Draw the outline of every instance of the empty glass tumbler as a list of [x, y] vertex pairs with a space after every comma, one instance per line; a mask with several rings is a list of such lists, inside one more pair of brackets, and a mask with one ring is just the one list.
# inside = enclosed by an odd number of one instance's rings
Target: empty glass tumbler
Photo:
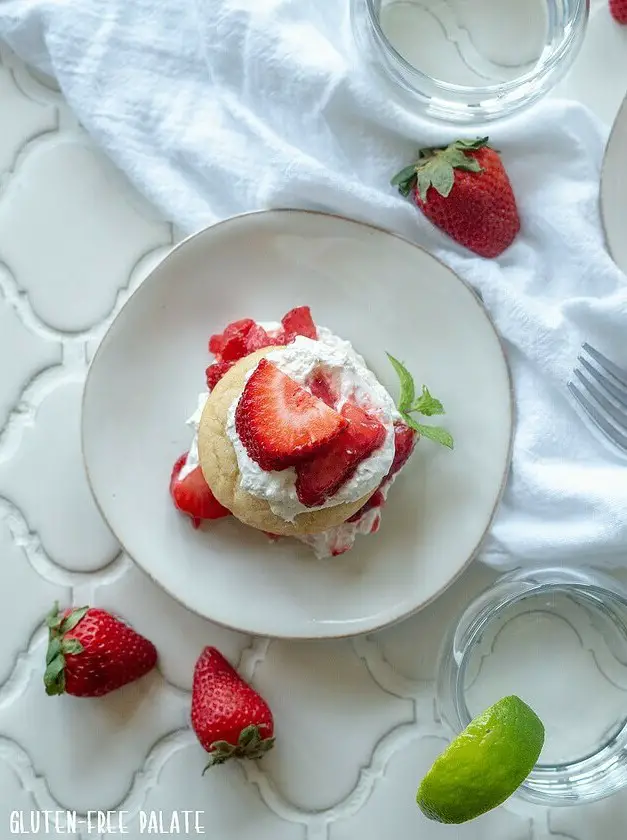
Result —
[[565, 74], [578, 53], [585, 34], [589, 12], [589, 0], [351, 0], [352, 25], [360, 56], [379, 81], [387, 85], [391, 95], [398, 94], [412, 107], [435, 119], [457, 122], [480, 123], [510, 115], [530, 105], [549, 92]]
[[546, 739], [537, 764], [517, 793], [525, 799], [552, 807], [602, 799], [627, 785], [627, 592], [616, 579], [590, 569], [547, 568], [538, 570], [520, 571], [504, 576], [469, 605], [442, 645], [438, 673], [437, 697], [440, 719], [455, 735], [464, 729], [472, 718], [503, 696], [516, 694], [535, 710], [545, 725]]

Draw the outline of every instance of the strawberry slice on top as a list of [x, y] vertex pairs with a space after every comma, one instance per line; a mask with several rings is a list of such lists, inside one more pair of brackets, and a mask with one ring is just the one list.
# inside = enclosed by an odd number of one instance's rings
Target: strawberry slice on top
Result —
[[283, 470], [319, 453], [333, 441], [348, 425], [348, 420], [281, 371], [275, 364], [263, 358], [249, 378], [236, 408], [235, 417], [236, 431], [249, 456], [265, 471]]
[[332, 497], [355, 472], [359, 464], [384, 443], [386, 434], [385, 428], [376, 417], [370, 415], [354, 403], [346, 402], [341, 410], [341, 414], [348, 422], [347, 426], [323, 453], [296, 466], [297, 475], [296, 489], [299, 502], [308, 507], [317, 507], [323, 505], [328, 498]]
[[317, 329], [313, 320], [309, 306], [301, 306], [290, 310], [282, 319], [282, 325], [286, 340], [285, 343], [292, 341], [298, 335], [317, 340]]

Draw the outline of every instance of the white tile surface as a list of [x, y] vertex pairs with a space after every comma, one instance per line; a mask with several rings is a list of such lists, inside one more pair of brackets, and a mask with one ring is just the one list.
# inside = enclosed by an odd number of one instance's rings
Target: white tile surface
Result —
[[239, 662], [243, 652], [251, 643], [251, 639], [244, 635], [211, 623], [189, 611], [176, 602], [129, 560], [125, 558], [123, 571], [112, 580], [103, 580], [98, 576], [93, 582], [93, 593], [84, 592], [83, 601], [124, 616], [136, 630], [152, 640], [160, 653], [160, 670], [168, 681], [184, 690], [191, 690], [194, 664], [205, 645], [214, 645], [233, 663]]
[[17, 286], [26, 293], [36, 317], [55, 330], [72, 333], [88, 329], [105, 317], [114, 307], [118, 294], [125, 289], [134, 266], [147, 253], [170, 238], [170, 226], [145, 219], [126, 196], [122, 176], [82, 136], [76, 137], [59, 132], [28, 145], [22, 152], [20, 162], [5, 188], [4, 200], [0, 205], [0, 253]]
[[383, 689], [372, 680], [364, 662], [357, 658], [350, 641], [294, 643], [276, 641], [271, 643], [255, 673], [254, 682], [273, 709], [281, 735], [274, 750], [264, 759], [263, 769], [282, 798], [299, 808], [314, 811], [332, 807], [346, 797], [357, 784], [360, 772], [371, 764], [373, 752], [380, 741], [399, 725], [413, 721], [414, 711], [411, 701], [397, 697]]
[[[173, 752], [165, 762], [159, 776], [158, 784], [150, 790], [141, 808], [144, 813], [142, 833], [142, 818], [139, 814], [129, 821], [129, 840], [135, 840], [146, 835], [149, 822], [148, 813], [161, 811], [172, 821], [172, 812], [184, 810], [202, 812], [197, 825], [203, 828], [207, 838], [236, 838], [240, 840], [258, 840], [265, 837], [274, 840], [305, 840], [306, 834], [305, 825], [301, 822], [284, 820], [266, 807], [260, 796], [258, 789], [247, 781], [241, 767], [235, 765], [219, 768], [226, 772], [212, 774], [202, 777], [202, 770], [205, 765], [205, 754], [196, 743], [189, 742]], [[193, 828], [187, 836], [198, 836]], [[181, 784], [183, 777], [187, 782]]]
[[62, 345], [44, 333], [32, 331], [24, 322], [17, 290], [13, 285], [9, 274], [0, 265], [0, 333], [4, 347], [11, 347], [11, 354], [3, 353], [0, 357], [0, 421], [3, 438], [7, 437], [7, 429], [12, 411], [20, 410], [27, 398], [25, 392], [34, 390], [28, 387], [33, 384], [34, 379], [45, 370], [60, 363], [62, 359]]
[[594, 840], [624, 840], [625, 834], [625, 818], [627, 814], [627, 792], [623, 792], [594, 804], [584, 806], [555, 810], [549, 815], [548, 826], [550, 833], [549, 838], [557, 837], [574, 838], [594, 838]]
[[57, 127], [57, 110], [51, 105], [38, 102], [24, 96], [21, 92], [10, 69], [3, 66], [0, 70], [0, 99], [4, 115], [10, 113], [11, 118], [2, 120], [3, 129], [0, 135], [0, 170], [3, 176], [3, 180], [7, 180], [7, 173], [13, 170], [24, 145], [49, 132], [54, 132]]
[[11, 701], [0, 705], [0, 725], [3, 735], [20, 745], [31, 760], [37, 774], [45, 777], [50, 794], [61, 808], [74, 809], [85, 812], [89, 809], [113, 809], [124, 799], [133, 786], [134, 776], [163, 737], [185, 726], [187, 721], [187, 695], [166, 684], [156, 670], [146, 677], [107, 696], [87, 703], [75, 697], [48, 698], [43, 691], [40, 664], [46, 654], [44, 638], [29, 651], [29, 659], [13, 689]]
[[[444, 744], [433, 714], [433, 681], [437, 651], [443, 632], [469, 597], [492, 580], [492, 572], [474, 566], [434, 605], [403, 624], [361, 640], [323, 644], [291, 644], [250, 639], [193, 616], [154, 585], [120, 551], [91, 500], [80, 462], [79, 407], [85, 369], [108, 323], [130, 293], [179, 236], [155, 214], [84, 135], [54, 85], [0, 49], [0, 449], [0, 559], [4, 565], [0, 660], [0, 838], [10, 836], [10, 811], [40, 809], [125, 809], [131, 840], [143, 837], [140, 810], [201, 810], [207, 836], [222, 840], [374, 840], [384, 837], [474, 840], [623, 840], [626, 795], [585, 808], [547, 812], [515, 802], [459, 829], [425, 821], [413, 802], [421, 775]], [[159, 646], [161, 668], [144, 680], [98, 701], [45, 697], [42, 684], [44, 634], [38, 623], [53, 599], [99, 604], [126, 617]], [[204, 644], [216, 644], [261, 689], [274, 709], [279, 737], [277, 748], [259, 765], [224, 767], [203, 777], [204, 755], [187, 726], [193, 661]], [[560, 91], [579, 97], [610, 121], [624, 94], [627, 65], [627, 32], [610, 23], [604, 0], [595, 0], [589, 34], [582, 55]], [[98, 836], [82, 826], [81, 838]]]
[[485, 840], [492, 837], [501, 840], [531, 840], [531, 822], [512, 814], [501, 808], [461, 826], [454, 826], [434, 824], [425, 818], [415, 805], [417, 784], [437, 756], [446, 745], [447, 741], [431, 735], [423, 736], [418, 732], [410, 739], [404, 740], [401, 746], [390, 758], [382, 777], [370, 795], [357, 811], [352, 809], [345, 814], [340, 811], [331, 825], [329, 833], [330, 840], [379, 840], [384, 837], [413, 838], [420, 840], [424, 838], [448, 838], [452, 840]]
[[23, 414], [22, 430], [14, 432], [17, 450], [12, 458], [0, 463], [0, 493], [17, 507], [24, 517], [30, 530], [38, 534], [44, 550], [54, 562], [66, 569], [80, 571], [92, 571], [108, 564], [119, 552], [118, 544], [100, 517], [88, 487], [80, 456], [80, 406], [82, 390], [81, 379], [72, 378], [49, 380], [39, 390], [39, 396], [43, 398], [32, 414]]

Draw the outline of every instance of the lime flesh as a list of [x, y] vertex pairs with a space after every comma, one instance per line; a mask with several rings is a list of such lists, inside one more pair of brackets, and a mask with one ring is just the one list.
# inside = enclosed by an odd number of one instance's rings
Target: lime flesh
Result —
[[500, 700], [478, 716], [459, 734], [436, 760], [420, 784], [417, 795], [417, 804], [428, 818], [443, 823], [459, 824], [473, 819], [498, 806], [511, 796], [526, 778], [536, 763], [543, 747], [545, 733], [543, 724], [533, 710], [516, 696], [509, 696]]

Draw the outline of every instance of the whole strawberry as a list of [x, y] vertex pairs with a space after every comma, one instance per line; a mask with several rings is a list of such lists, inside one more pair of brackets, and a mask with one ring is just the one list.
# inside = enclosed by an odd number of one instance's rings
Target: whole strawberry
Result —
[[49, 635], [44, 682], [47, 695], [68, 694], [79, 697], [99, 697], [143, 676], [155, 666], [157, 659], [157, 652], [154, 645], [123, 622], [101, 609], [84, 607], [60, 611], [56, 603], [46, 619]]
[[515, 199], [509, 179], [497, 152], [488, 146], [488, 137], [472, 141], [459, 140], [443, 148], [421, 149], [417, 162], [401, 170], [392, 180], [392, 185], [397, 185], [402, 195], [411, 197], [415, 203], [433, 223], [462, 245], [483, 257], [492, 258], [498, 256], [511, 245], [521, 227]]
[[621, 24], [627, 24], [627, 0], [609, 0], [609, 6], [610, 12], [616, 21]]
[[191, 720], [194, 731], [204, 749], [211, 754], [206, 769], [223, 763], [231, 758], [260, 759], [274, 744], [274, 725], [271, 711], [266, 702], [238, 674], [217, 649], [206, 646], [196, 664], [193, 678]]

